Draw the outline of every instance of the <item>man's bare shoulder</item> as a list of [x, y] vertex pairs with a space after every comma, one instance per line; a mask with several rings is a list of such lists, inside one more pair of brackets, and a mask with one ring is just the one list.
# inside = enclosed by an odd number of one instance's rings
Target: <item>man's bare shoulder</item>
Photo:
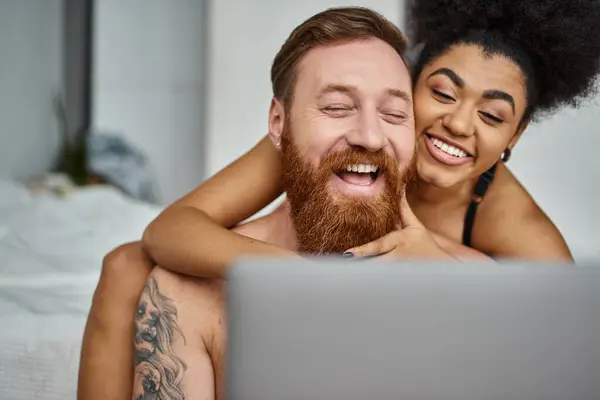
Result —
[[136, 333], [135, 338], [136, 360], [134, 391], [137, 395], [162, 394], [170, 396], [164, 398], [182, 398], [187, 397], [218, 398], [222, 390], [222, 378], [220, 373], [224, 359], [225, 329], [225, 312], [222, 282], [184, 276], [157, 267], [149, 278], [142, 294], [136, 315]]
[[[136, 361], [134, 391], [136, 395], [148, 396], [164, 394], [164, 398], [223, 398], [224, 388], [226, 330], [225, 285], [223, 281], [198, 278], [175, 273], [156, 267], [148, 279], [141, 297], [136, 318], [136, 333], [135, 337]], [[292, 225], [287, 225], [285, 209], [279, 209], [268, 215], [238, 226], [233, 230], [245, 236], [283, 246], [281, 237], [285, 238], [284, 230]]]
[[195, 345], [206, 348], [209, 352], [214, 351], [213, 347], [221, 344], [214, 338], [222, 333], [225, 313], [225, 282], [221, 280], [206, 279], [193, 277], [175, 273], [156, 267], [151, 276], [159, 283], [163, 293], [170, 296], [176, 303], [179, 314], [183, 323], [188, 319], [193, 322], [193, 330], [200, 336], [193, 339], [201, 341]]

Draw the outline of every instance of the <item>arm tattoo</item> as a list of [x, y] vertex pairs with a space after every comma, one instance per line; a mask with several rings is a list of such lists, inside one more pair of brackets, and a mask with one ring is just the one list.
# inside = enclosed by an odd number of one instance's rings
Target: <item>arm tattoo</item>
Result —
[[183, 376], [186, 366], [182, 359], [176, 355], [172, 347], [176, 334], [185, 342], [185, 338], [182, 331], [177, 324], [177, 310], [172, 300], [160, 292], [156, 280], [151, 276], [145, 286], [137, 310], [135, 320], [135, 335], [134, 339], [135, 357], [134, 400], [184, 400], [184, 396], [181, 386]]

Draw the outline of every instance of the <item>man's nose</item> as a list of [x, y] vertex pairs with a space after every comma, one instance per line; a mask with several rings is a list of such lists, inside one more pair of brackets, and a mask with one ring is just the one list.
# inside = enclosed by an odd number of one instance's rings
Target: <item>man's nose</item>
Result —
[[360, 116], [360, 123], [347, 135], [346, 139], [349, 145], [353, 147], [359, 147], [371, 152], [377, 151], [383, 148], [387, 143], [387, 139], [381, 125], [382, 122], [376, 113], [373, 115], [368, 115], [364, 114]]
[[465, 105], [461, 105], [445, 115], [442, 120], [443, 126], [454, 135], [461, 136], [471, 136], [474, 134], [473, 111], [472, 107]]

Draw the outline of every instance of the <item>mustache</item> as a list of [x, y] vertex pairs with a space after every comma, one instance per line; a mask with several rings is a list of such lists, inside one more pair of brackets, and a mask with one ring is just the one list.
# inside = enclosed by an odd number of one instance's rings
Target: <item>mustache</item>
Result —
[[394, 158], [384, 151], [380, 150], [374, 152], [351, 149], [346, 149], [338, 152], [327, 154], [321, 162], [320, 168], [326, 170], [330, 171], [332, 170], [337, 173], [345, 171], [348, 165], [365, 164], [375, 165], [378, 169], [378, 172], [382, 174], [388, 173], [397, 174], [398, 166]]

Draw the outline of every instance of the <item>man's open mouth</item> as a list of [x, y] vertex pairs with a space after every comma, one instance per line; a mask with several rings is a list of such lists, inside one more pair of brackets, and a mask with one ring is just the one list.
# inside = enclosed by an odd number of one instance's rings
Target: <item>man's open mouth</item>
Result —
[[335, 172], [335, 174], [344, 182], [352, 185], [361, 186], [369, 186], [376, 182], [381, 173], [381, 169], [379, 166], [372, 164], [352, 164], [345, 167], [346, 168]]

